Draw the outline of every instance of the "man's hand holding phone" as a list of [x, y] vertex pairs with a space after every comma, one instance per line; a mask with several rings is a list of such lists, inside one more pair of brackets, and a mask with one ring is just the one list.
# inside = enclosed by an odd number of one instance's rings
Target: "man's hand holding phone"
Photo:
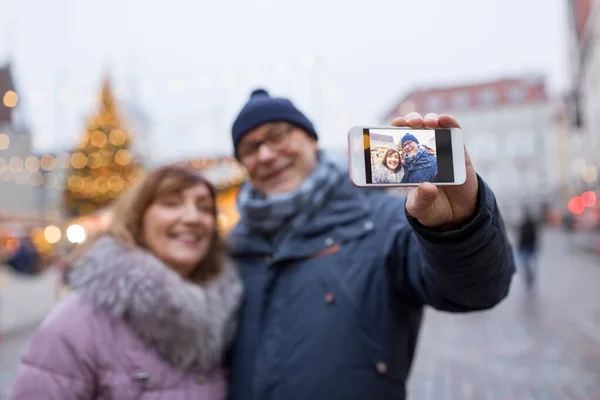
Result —
[[[475, 214], [477, 205], [478, 187], [477, 177], [469, 155], [465, 147], [466, 180], [462, 185], [454, 186], [437, 186], [429, 182], [422, 182], [415, 188], [408, 189], [408, 197], [406, 205], [407, 212], [423, 225], [431, 228], [448, 229], [458, 228], [468, 222]], [[419, 113], [411, 113], [403, 117], [399, 117], [393, 120], [391, 125], [397, 127], [424, 128], [432, 129], [441, 128], [461, 128], [458, 122], [454, 117], [447, 115], [428, 114], [423, 118]]]

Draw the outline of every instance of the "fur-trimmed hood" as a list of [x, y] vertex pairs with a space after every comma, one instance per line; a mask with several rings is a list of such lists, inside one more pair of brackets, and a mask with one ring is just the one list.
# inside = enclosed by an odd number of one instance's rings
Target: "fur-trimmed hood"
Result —
[[202, 286], [185, 280], [148, 251], [130, 246], [110, 236], [103, 236], [94, 243], [86, 255], [75, 264], [69, 279], [72, 288], [79, 292], [82, 298], [103, 309], [113, 316], [124, 319], [143, 341], [154, 347], [165, 360], [177, 367], [201, 373], [206, 373], [223, 361], [223, 355], [235, 332], [237, 311], [242, 293], [242, 285], [236, 268], [228, 261], [220, 275], [212, 281]]

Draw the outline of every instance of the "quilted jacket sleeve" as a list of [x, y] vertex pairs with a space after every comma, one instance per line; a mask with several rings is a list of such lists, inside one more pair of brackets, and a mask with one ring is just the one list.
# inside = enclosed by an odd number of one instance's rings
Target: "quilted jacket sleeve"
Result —
[[398, 236], [390, 258], [395, 277], [404, 295], [416, 299], [417, 303], [426, 304], [437, 309], [452, 312], [462, 312], [482, 310], [492, 308], [507, 296], [515, 266], [512, 250], [503, 221], [493, 193], [479, 176], [479, 194], [477, 212], [473, 219], [460, 229], [448, 232], [438, 232], [420, 225], [417, 220], [408, 215], [402, 216], [408, 219], [409, 227], [405, 225]]
[[10, 400], [82, 400], [95, 398], [94, 357], [92, 330], [93, 321], [91, 308], [81, 304], [77, 296], [66, 299], [47, 317], [34, 336], [18, 368], [16, 380], [12, 389]]

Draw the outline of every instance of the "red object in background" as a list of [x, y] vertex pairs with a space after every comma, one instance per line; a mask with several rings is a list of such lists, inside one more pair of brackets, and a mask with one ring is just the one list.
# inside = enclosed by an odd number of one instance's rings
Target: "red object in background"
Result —
[[583, 193], [581, 197], [582, 197], [582, 202], [585, 207], [589, 207], [590, 208], [595, 207], [597, 199], [596, 196], [595, 192], [591, 191], [586, 191], [588, 192]]
[[574, 214], [579, 215], [583, 213], [585, 209], [584, 201], [582, 197], [583, 196], [576, 196], [569, 200], [568, 204], [568, 208], [570, 212]]

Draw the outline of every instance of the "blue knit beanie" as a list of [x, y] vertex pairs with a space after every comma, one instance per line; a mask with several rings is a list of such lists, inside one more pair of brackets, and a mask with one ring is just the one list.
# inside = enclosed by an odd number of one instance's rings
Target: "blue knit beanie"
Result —
[[419, 144], [419, 142], [417, 138], [413, 135], [409, 133], [407, 133], [402, 137], [401, 142], [402, 146], [403, 146], [405, 141], [410, 140], [411, 140], [417, 144]]
[[288, 99], [271, 97], [267, 91], [263, 89], [257, 89], [252, 92], [248, 101], [241, 110], [233, 124], [232, 131], [232, 139], [235, 150], [239, 142], [243, 136], [251, 130], [265, 123], [272, 122], [287, 122], [304, 130], [311, 136], [317, 138], [317, 134], [311, 121], [301, 112]]

